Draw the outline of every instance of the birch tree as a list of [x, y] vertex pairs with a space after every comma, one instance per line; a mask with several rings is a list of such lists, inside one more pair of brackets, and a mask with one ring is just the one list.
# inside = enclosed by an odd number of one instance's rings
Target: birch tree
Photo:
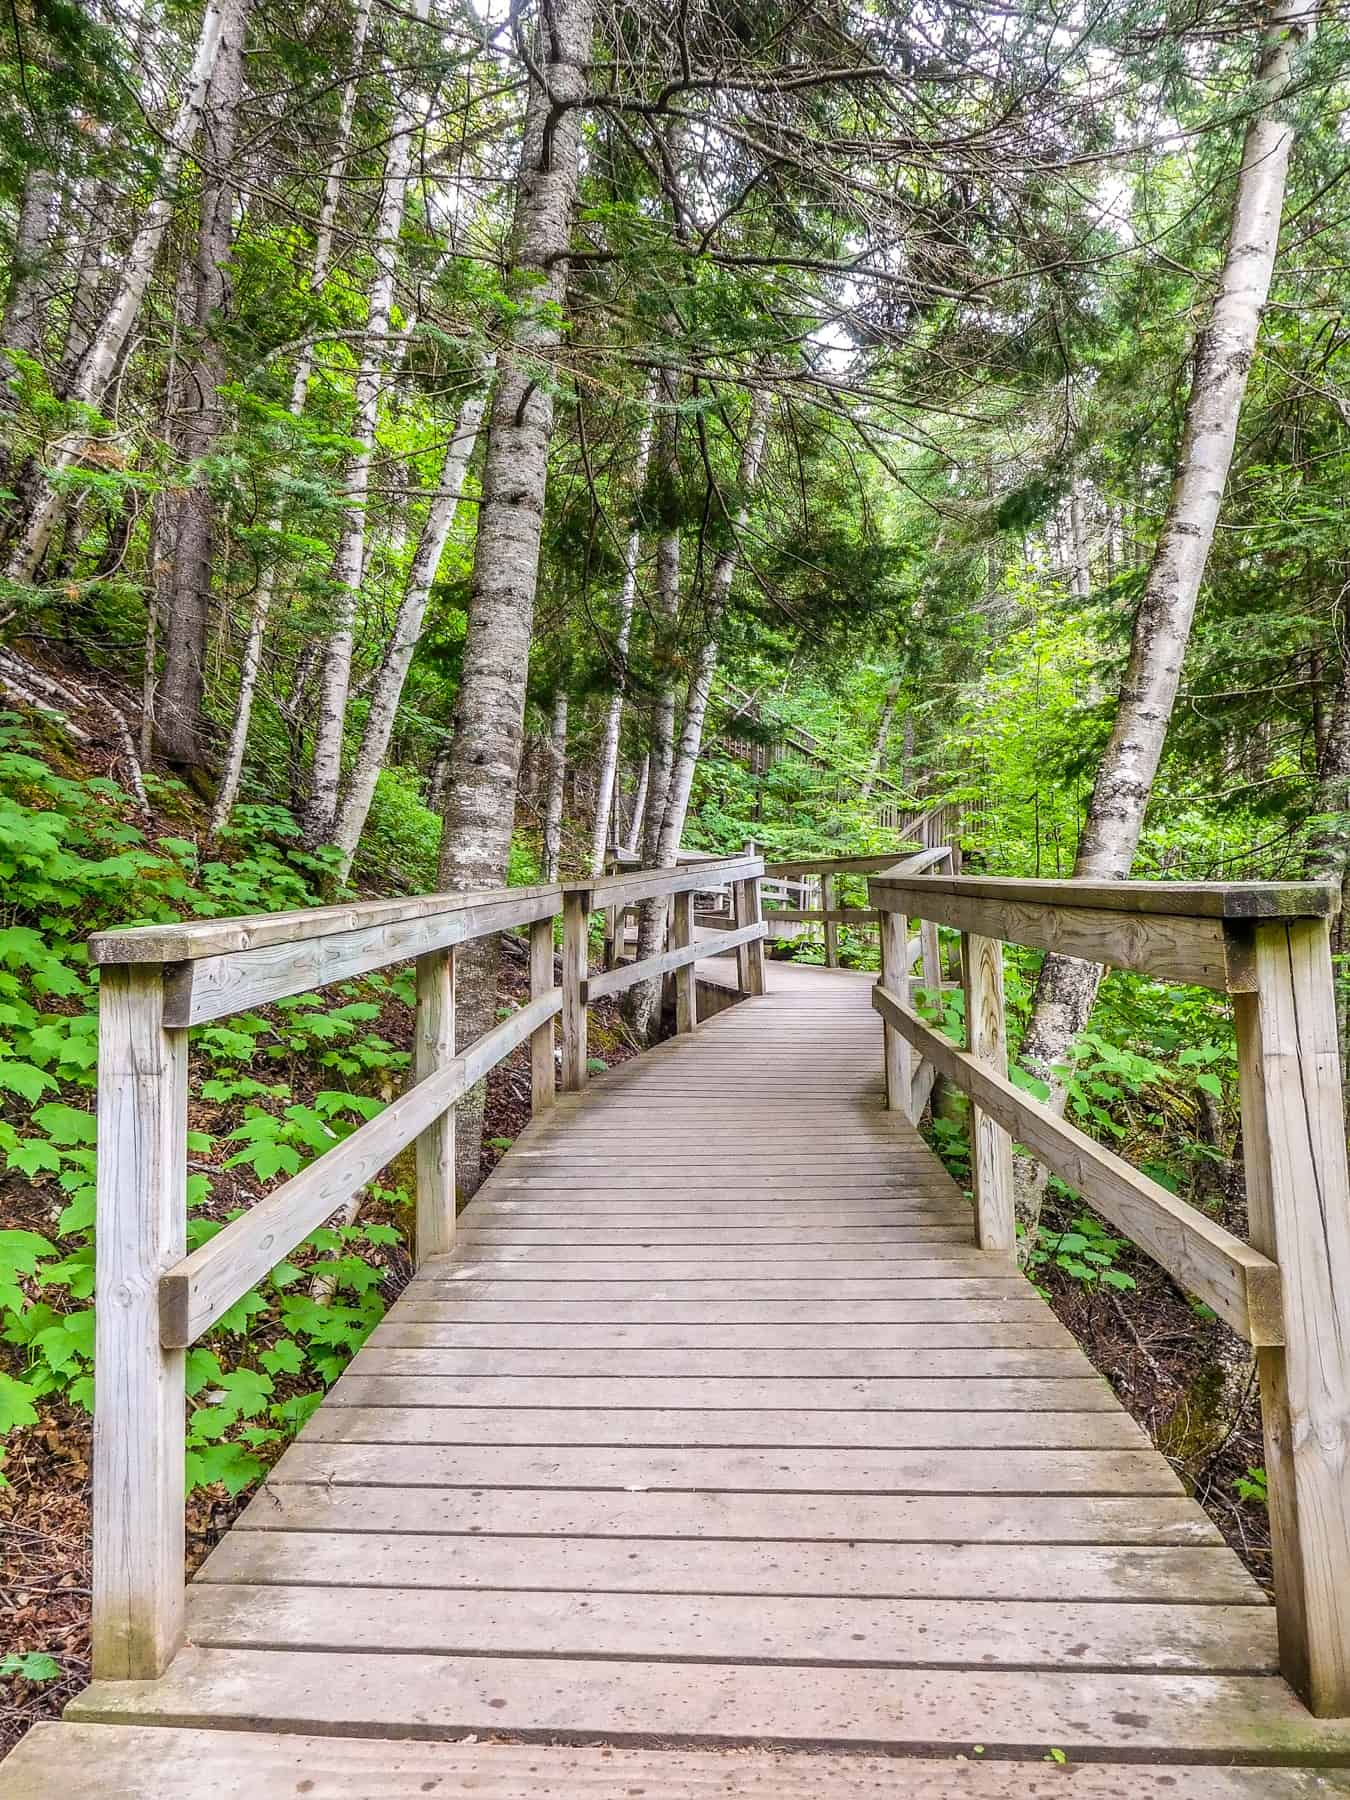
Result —
[[464, 402], [449, 444], [408, 575], [395, 624], [374, 681], [362, 737], [335, 824], [332, 840], [340, 852], [339, 879], [346, 879], [369, 812], [380, 770], [384, 765], [403, 688], [421, 636], [432, 589], [453, 524], [482, 419], [487, 395], [478, 390]]
[[[344, 518], [333, 570], [333, 618], [322, 665], [309, 798], [304, 821], [306, 840], [313, 845], [330, 840], [337, 816], [343, 742], [350, 685], [355, 623], [366, 554], [367, 506], [389, 342], [399, 246], [407, 200], [416, 120], [411, 97], [405, 97], [398, 106], [386, 158], [382, 201], [373, 248], [375, 272], [368, 298], [363, 350], [355, 384], [356, 418], [351, 434], [358, 446], [346, 465]], [[427, 21], [430, 0], [415, 0], [412, 17], [419, 26]]]
[[[1277, 254], [1284, 195], [1295, 130], [1280, 106], [1293, 82], [1298, 52], [1312, 38], [1315, 0], [1270, 0], [1256, 74], [1256, 105], [1244, 135], [1226, 250], [1207, 324], [1197, 343], [1173, 487], [1136, 617], [1114, 725], [1097, 774], [1074, 865], [1075, 879], [1126, 879], [1134, 859], [1178, 688], [1185, 651], [1231, 466], [1240, 413]], [[1090, 1015], [1103, 971], [1100, 966], [1050, 952], [1042, 964], [1021, 1056], [1026, 1068], [1050, 1085], [1050, 1103], [1062, 1111], [1066, 1093], [1056, 1073]], [[1016, 1200], [1026, 1249], [1034, 1243], [1045, 1177], [1037, 1166], [1019, 1161]]]
[[243, 86], [244, 47], [251, 0], [225, 0], [220, 42], [203, 112], [203, 181], [194, 282], [195, 296], [193, 324], [196, 352], [182, 389], [190, 404], [181, 447], [191, 472], [190, 484], [177, 503], [169, 614], [165, 622], [164, 661], [156, 702], [156, 731], [164, 754], [177, 763], [196, 767], [202, 760], [200, 733], [212, 577], [214, 508], [206, 462], [216, 445], [225, 419], [220, 391], [226, 375], [224, 347], [219, 325], [226, 298], [236, 184], [233, 164]]
[[[98, 328], [81, 355], [64, 398], [90, 408], [97, 408], [117, 367], [148, 290], [159, 251], [173, 213], [174, 198], [182, 165], [200, 126], [207, 89], [213, 73], [231, 0], [207, 0], [184, 96], [165, 142], [155, 193], [129, 249], [119, 279]], [[63, 509], [60, 477], [77, 461], [87, 442], [87, 432], [74, 428], [57, 442], [26, 506], [6, 571], [11, 580], [28, 581], [34, 577]]]
[[562, 832], [566, 779], [569, 700], [565, 688], [560, 686], [555, 694], [552, 708], [548, 744], [548, 774], [543, 830], [543, 847], [542, 870], [544, 882], [553, 882], [558, 879], [561, 857]]
[[[595, 807], [589, 868], [593, 877], [603, 873], [614, 796], [625, 698], [625, 684], [641, 545], [641, 528], [635, 523], [627, 536], [624, 571], [618, 602], [614, 652], [616, 672], [614, 689], [605, 711], [597, 767]], [[633, 470], [634, 489], [639, 495], [645, 480], [652, 439], [652, 408], [655, 390], [649, 385]]]
[[[456, 892], [501, 884], [507, 873], [523, 734], [526, 688], [554, 407], [548, 367], [562, 337], [562, 313], [580, 173], [581, 111], [592, 32], [592, 0], [555, 0], [531, 71], [512, 232], [510, 286], [521, 303], [507, 330], [491, 405], [462, 671], [449, 763], [440, 865], [441, 886]], [[471, 1041], [491, 1021], [496, 958], [486, 953], [466, 959], [458, 1016], [464, 1041]], [[475, 1187], [481, 1130], [481, 1090], [460, 1108], [461, 1183]]]
[[[275, 558], [261, 568], [250, 611], [234, 717], [210, 818], [209, 833], [214, 838], [224, 828], [238, 795], [266, 635], [279, 569]], [[353, 24], [351, 55], [351, 73], [343, 89], [333, 153], [328, 165], [308, 284], [310, 293], [317, 292], [328, 275], [332, 260], [337, 215], [342, 193], [343, 174], [348, 160], [363, 57], [373, 0], [359, 0]], [[298, 420], [304, 413], [316, 355], [316, 344], [309, 339], [300, 352], [292, 382], [288, 410], [291, 417]], [[269, 535], [274, 541], [280, 536], [285, 520], [278, 510], [269, 521]]]

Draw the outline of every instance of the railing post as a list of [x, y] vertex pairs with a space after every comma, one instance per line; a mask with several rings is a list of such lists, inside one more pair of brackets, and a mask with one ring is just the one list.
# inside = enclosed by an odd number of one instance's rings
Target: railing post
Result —
[[587, 1076], [587, 1010], [584, 998], [584, 987], [588, 972], [588, 937], [590, 891], [584, 887], [565, 891], [563, 908], [562, 981], [562, 1088], [567, 1091], [578, 1091], [584, 1087]]
[[[970, 1107], [971, 1168], [977, 1244], [981, 1249], [1014, 1255], [1015, 1241], [1011, 1140], [1007, 1131], [972, 1101]], [[970, 1052], [1006, 1078], [1008, 1070], [1004, 998], [1002, 944], [996, 939], [962, 932], [961, 953], [968, 1046]]]
[[[825, 967], [838, 968], [838, 926], [827, 917], [824, 922]], [[822, 905], [822, 909], [827, 915], [834, 909], [835, 897], [835, 883], [833, 875], [823, 873], [820, 879]]]
[[1258, 1351], [1282, 1672], [1318, 1717], [1350, 1715], [1350, 1218], [1350, 1196], [1329, 929], [1323, 918], [1257, 923], [1249, 939], [1256, 991], [1234, 995], [1250, 1243], [1280, 1265], [1285, 1345]]
[[[676, 1034], [685, 1034], [692, 1030], [697, 1022], [696, 967], [691, 962], [674, 971], [676, 1023]], [[686, 892], [674, 894], [671, 922], [672, 948], [690, 948], [694, 943], [694, 892]]]
[[[759, 938], [748, 944], [748, 992], [755, 996], [761, 996], [766, 992], [765, 957], [765, 939]], [[763, 920], [761, 877], [752, 875], [744, 885], [744, 905], [745, 917], [742, 922], [748, 924], [761, 924]]]
[[108, 964], [100, 976], [99, 1019], [96, 1257], [96, 1370], [93, 1502], [93, 1673], [101, 1679], [151, 1679], [161, 1674], [183, 1638], [185, 1568], [184, 1483], [184, 1350], [161, 1347], [159, 1277], [186, 1253], [187, 1030], [165, 1028], [162, 965]]
[[[455, 1144], [455, 1111], [451, 1106], [415, 1139], [416, 1205], [414, 1249], [418, 1266], [430, 1257], [445, 1254], [453, 1248], [456, 1221]], [[413, 1076], [418, 1083], [432, 1075], [455, 1057], [455, 953], [453, 947], [429, 952], [416, 958]]]
[[[550, 1019], [531, 1034], [531, 1083], [532, 1115], [537, 1117], [554, 1103], [556, 1092], [554, 1021]], [[529, 942], [530, 996], [532, 1000], [551, 992], [554, 986], [554, 917], [548, 917], [531, 923]]]
[[[906, 914], [883, 908], [880, 913], [881, 983], [908, 1006], [910, 997], [908, 954], [908, 919]], [[911, 1123], [914, 1062], [912, 1050], [907, 1040], [889, 1024], [883, 1024], [883, 1050], [887, 1109], [898, 1112]]]

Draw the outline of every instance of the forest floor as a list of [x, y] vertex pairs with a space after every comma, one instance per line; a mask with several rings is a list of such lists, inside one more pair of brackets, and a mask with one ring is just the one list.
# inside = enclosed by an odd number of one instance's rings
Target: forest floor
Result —
[[[83, 1409], [54, 1395], [44, 1403], [38, 1423], [6, 1439], [5, 1487], [0, 1487], [0, 1656], [35, 1653], [60, 1663], [58, 1678], [31, 1682], [18, 1673], [0, 1681], [0, 1756], [36, 1722], [56, 1717], [89, 1680], [92, 1419]], [[486, 1176], [530, 1116], [530, 1070], [528, 1041], [488, 1075], [481, 1172]], [[186, 1509], [189, 1570], [194, 1572], [248, 1502], [253, 1489], [231, 1497], [222, 1486], [191, 1493]], [[11, 1175], [0, 1182], [0, 1230], [50, 1230], [51, 1196], [23, 1178]], [[602, 1000], [590, 1009], [591, 1051], [611, 1067], [636, 1055], [614, 1001]], [[380, 1291], [387, 1304], [398, 1298], [413, 1269], [403, 1244], [385, 1252], [387, 1267]], [[411, 1047], [411, 1014], [391, 1001], [380, 1018], [380, 1031], [401, 1049]], [[523, 966], [504, 958], [501, 976], [502, 997], [519, 1003], [528, 998], [528, 979]], [[313, 1085], [323, 1086], [319, 1070]]]

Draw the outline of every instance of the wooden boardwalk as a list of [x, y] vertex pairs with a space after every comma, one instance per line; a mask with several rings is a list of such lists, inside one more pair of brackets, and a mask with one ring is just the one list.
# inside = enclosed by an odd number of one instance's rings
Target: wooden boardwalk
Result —
[[0, 1795], [386, 1796], [841, 1800], [887, 1795], [1245, 1800], [1350, 1793], [1350, 1722], [1315, 1721], [1278, 1676], [1275, 1611], [1065, 1330], [1005, 1258], [972, 1249], [970, 1207], [910, 1126], [881, 1109], [879, 1030], [863, 975], [771, 964], [769, 990], [606, 1077], [530, 1126], [462, 1218], [455, 1254], [426, 1264], [189, 1589], [188, 1643], [157, 1682], [98, 1682], [0, 1769]]

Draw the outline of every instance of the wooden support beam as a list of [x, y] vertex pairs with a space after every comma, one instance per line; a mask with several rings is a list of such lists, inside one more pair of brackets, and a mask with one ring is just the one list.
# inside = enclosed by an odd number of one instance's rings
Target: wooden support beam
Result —
[[184, 1500], [184, 1354], [161, 1346], [158, 1303], [159, 1277], [184, 1254], [186, 1233], [187, 1032], [164, 1025], [162, 970], [131, 965], [105, 969], [99, 997], [96, 1277], [96, 1367], [93, 1509], [93, 1669], [98, 1678], [145, 1681], [161, 1675], [183, 1638], [185, 1559]]
[[559, 1010], [561, 999], [556, 989], [527, 1004], [391, 1104], [164, 1273], [158, 1281], [160, 1340], [176, 1349], [190, 1344], [355, 1192], [369, 1183], [396, 1154], [423, 1132], [506, 1055]]
[[[697, 1021], [697, 1001], [695, 967], [692, 960], [675, 967], [674, 976], [677, 1035], [682, 1035], [692, 1031]], [[671, 946], [672, 950], [692, 950], [695, 940], [693, 892], [685, 892], [674, 895], [670, 926]]]
[[760, 935], [750, 938], [747, 944], [746, 991], [752, 996], [762, 996], [766, 990], [764, 939], [768, 932], [763, 927], [763, 909], [760, 877], [751, 877], [743, 883], [738, 897], [737, 924], [745, 929], [761, 926]]
[[1328, 927], [1321, 919], [1258, 924], [1253, 933], [1255, 993], [1235, 1000], [1249, 1225], [1253, 1246], [1277, 1260], [1282, 1278], [1284, 1346], [1260, 1350], [1259, 1365], [1282, 1670], [1317, 1716], [1350, 1716], [1350, 1201], [1333, 972]]
[[[551, 1017], [534, 1031], [531, 1037], [531, 1089], [532, 1115], [537, 1117], [554, 1104], [556, 1092], [555, 1043], [555, 1026]], [[532, 1001], [554, 992], [554, 919], [550, 918], [535, 921], [530, 928], [530, 993]]]
[[[429, 1257], [448, 1253], [454, 1244], [456, 1213], [455, 1157], [455, 1113], [449, 1105], [415, 1138], [416, 1193], [415, 1255], [418, 1266]], [[426, 1081], [450, 1064], [455, 1056], [455, 951], [447, 948], [418, 957], [415, 968], [416, 993], [413, 1058], [414, 1083]]]
[[[915, 1122], [911, 1108], [914, 1073], [914, 1056], [908, 1040], [883, 1016], [883, 1055], [887, 1109], [900, 1112], [911, 1124]], [[896, 912], [886, 912], [880, 915], [881, 953], [881, 985], [898, 996], [902, 1003], [909, 1005], [910, 987], [907, 920], [904, 915]]]
[[956, 1047], [883, 986], [873, 988], [873, 1004], [942, 1075], [966, 1093], [1011, 1134], [1172, 1275], [1184, 1289], [1198, 1296], [1255, 1346], [1280, 1342], [1284, 1331], [1280, 1302], [1281, 1272], [1267, 1255], [1255, 1250], [1033, 1100], [1007, 1078]]
[[583, 997], [586, 1003], [623, 991], [638, 982], [666, 975], [688, 964], [733, 950], [740, 953], [741, 947], [767, 936], [767, 926], [761, 921], [736, 929], [717, 933], [715, 939], [661, 952], [637, 962], [623, 964], [611, 971], [604, 971], [588, 978], [583, 987]]
[[562, 976], [562, 1088], [567, 1091], [579, 1091], [585, 1086], [587, 1075], [587, 1011], [588, 933], [591, 893], [584, 887], [566, 890], [563, 908]]
[[[1013, 1256], [1015, 1248], [1012, 1151], [1009, 1133], [972, 1096], [970, 1114], [971, 1169], [977, 1243], [981, 1249]], [[961, 943], [968, 1047], [970, 1054], [1005, 1079], [1008, 1071], [1002, 945], [997, 940], [963, 933]]]
[[821, 878], [821, 915], [824, 921], [824, 931], [825, 967], [838, 968], [838, 925], [834, 919], [835, 880], [833, 873], [822, 873]]

